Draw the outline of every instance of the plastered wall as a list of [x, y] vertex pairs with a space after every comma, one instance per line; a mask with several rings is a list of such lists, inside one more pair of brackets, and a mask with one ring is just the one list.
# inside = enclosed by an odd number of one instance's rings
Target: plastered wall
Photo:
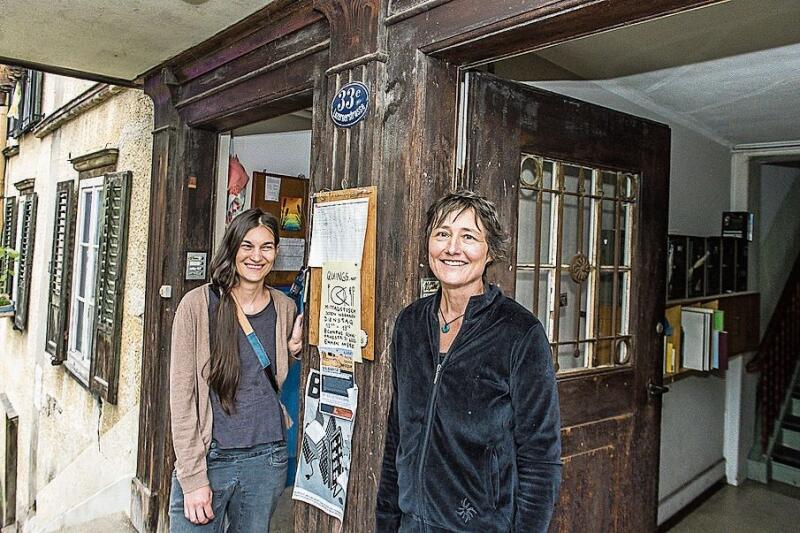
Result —
[[[17, 516], [34, 531], [54, 528], [69, 510], [79, 508], [106, 488], [135, 473], [138, 422], [140, 378], [152, 146], [152, 103], [140, 90], [127, 89], [82, 114], [40, 140], [30, 133], [21, 138], [19, 155], [8, 160], [6, 194], [18, 194], [12, 183], [34, 177], [38, 200], [28, 329], [24, 332], [13, 331], [9, 319], [0, 319], [0, 389], [7, 394], [19, 414], [19, 438]], [[45, 345], [48, 292], [48, 271], [52, 244], [56, 182], [78, 178], [68, 159], [107, 147], [119, 149], [118, 171], [132, 170], [133, 178], [122, 325], [120, 378], [117, 405], [106, 404], [92, 395], [61, 366], [51, 366]], [[93, 85], [89, 82], [47, 75], [44, 82], [43, 109], [49, 113]], [[114, 501], [110, 506], [122, 506], [126, 509], [105, 508], [104, 512], [127, 511], [128, 502]], [[29, 507], [36, 499], [35, 515]]]

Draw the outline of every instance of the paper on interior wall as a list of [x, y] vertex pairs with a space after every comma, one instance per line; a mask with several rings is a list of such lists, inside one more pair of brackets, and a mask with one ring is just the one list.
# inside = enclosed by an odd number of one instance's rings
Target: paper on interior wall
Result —
[[309, 267], [322, 267], [324, 262], [335, 261], [349, 261], [361, 264], [362, 259], [368, 212], [369, 198], [355, 199], [321, 203], [315, 203], [313, 212], [312, 235], [309, 258]]
[[278, 202], [280, 198], [281, 178], [269, 176], [265, 176], [265, 201]]
[[[341, 521], [343, 517], [346, 503], [351, 457], [353, 420], [341, 420], [320, 411], [321, 379], [319, 371], [311, 369], [309, 373], [305, 394], [302, 442], [293, 492], [293, 499], [309, 503]], [[354, 414], [357, 402], [358, 388], [352, 391]]]
[[279, 248], [273, 267], [273, 271], [298, 271], [303, 267], [303, 263], [305, 248], [305, 240], [301, 238], [289, 238], [285, 237], [280, 239]]

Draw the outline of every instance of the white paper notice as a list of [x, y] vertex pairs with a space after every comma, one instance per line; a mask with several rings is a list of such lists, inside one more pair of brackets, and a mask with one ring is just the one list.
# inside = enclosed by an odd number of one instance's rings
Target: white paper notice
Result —
[[284, 238], [280, 239], [279, 250], [273, 268], [274, 271], [298, 271], [303, 267], [303, 263], [305, 248], [305, 240], [301, 238]]
[[309, 267], [322, 267], [324, 262], [331, 261], [349, 261], [361, 264], [362, 259], [368, 212], [369, 198], [363, 198], [314, 204], [311, 247], [309, 258]]
[[276, 177], [266, 176], [265, 179], [265, 201], [270, 201], [275, 202], [279, 201], [280, 197], [281, 178]]
[[323, 346], [336, 349], [343, 348], [354, 354], [354, 360], [360, 363], [361, 343], [361, 309], [360, 292], [361, 284], [359, 267], [355, 262], [323, 262], [320, 312], [320, 322], [319, 347]]

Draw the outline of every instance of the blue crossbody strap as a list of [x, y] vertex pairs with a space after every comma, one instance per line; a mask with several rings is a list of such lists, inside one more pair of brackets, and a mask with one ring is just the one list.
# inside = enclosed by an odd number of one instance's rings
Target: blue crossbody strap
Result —
[[280, 395], [280, 388], [277, 383], [269, 358], [264, 347], [254, 330], [247, 317], [236, 298], [231, 295], [236, 306], [237, 318], [239, 323], [259, 361], [276, 393]]

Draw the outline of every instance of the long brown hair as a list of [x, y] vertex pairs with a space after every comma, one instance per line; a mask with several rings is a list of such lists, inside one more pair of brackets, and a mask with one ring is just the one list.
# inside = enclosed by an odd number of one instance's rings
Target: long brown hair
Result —
[[209, 386], [218, 396], [224, 411], [230, 415], [235, 409], [235, 397], [239, 382], [240, 364], [238, 341], [240, 327], [237, 320], [235, 303], [231, 294], [232, 289], [239, 283], [239, 276], [236, 269], [236, 258], [239, 248], [247, 233], [255, 227], [264, 226], [273, 233], [276, 247], [279, 243], [278, 221], [274, 216], [257, 208], [253, 208], [243, 212], [234, 219], [226, 230], [219, 247], [210, 265], [212, 285], [219, 291], [219, 302], [213, 326], [210, 331], [210, 371], [208, 379]]

